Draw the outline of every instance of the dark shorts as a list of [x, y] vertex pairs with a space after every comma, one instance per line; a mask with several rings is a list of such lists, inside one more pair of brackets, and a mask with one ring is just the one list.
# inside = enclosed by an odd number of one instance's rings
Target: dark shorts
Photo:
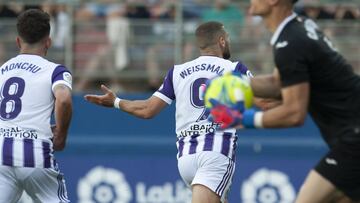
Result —
[[331, 150], [328, 154], [323, 157], [315, 168], [315, 170], [334, 185], [341, 191], [350, 198], [354, 201], [360, 201], [360, 157], [351, 157], [345, 154], [335, 150]]

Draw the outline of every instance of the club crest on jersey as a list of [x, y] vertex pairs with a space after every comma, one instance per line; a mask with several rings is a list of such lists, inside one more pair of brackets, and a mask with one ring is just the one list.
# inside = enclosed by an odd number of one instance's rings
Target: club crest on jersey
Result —
[[283, 48], [287, 46], [288, 44], [288, 42], [286, 41], [282, 41], [284, 42], [278, 42], [275, 47], [275, 48], [279, 49], [277, 48]]
[[68, 72], [64, 72], [63, 75], [63, 79], [70, 84], [72, 84], [72, 77], [70, 73]]

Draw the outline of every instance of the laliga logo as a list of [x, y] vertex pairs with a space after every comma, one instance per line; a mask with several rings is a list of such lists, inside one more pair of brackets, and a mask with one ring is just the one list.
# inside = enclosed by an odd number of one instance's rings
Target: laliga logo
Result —
[[243, 184], [241, 190], [242, 202], [247, 203], [290, 203], [294, 202], [295, 198], [295, 191], [292, 185], [289, 181], [288, 176], [282, 172], [274, 170], [270, 170], [265, 168], [261, 168], [253, 173]]
[[78, 202], [81, 203], [129, 203], [132, 199], [132, 193], [129, 185], [125, 179], [124, 175], [120, 171], [113, 169], [109, 168], [105, 168], [101, 166], [97, 166], [87, 173], [87, 175], [80, 180], [78, 186], [78, 192], [79, 198]]

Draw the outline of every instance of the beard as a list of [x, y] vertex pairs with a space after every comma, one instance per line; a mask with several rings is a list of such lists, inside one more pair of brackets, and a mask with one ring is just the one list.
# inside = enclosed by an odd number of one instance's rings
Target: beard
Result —
[[229, 44], [227, 43], [226, 42], [223, 52], [223, 58], [226, 59], [230, 59], [231, 56]]

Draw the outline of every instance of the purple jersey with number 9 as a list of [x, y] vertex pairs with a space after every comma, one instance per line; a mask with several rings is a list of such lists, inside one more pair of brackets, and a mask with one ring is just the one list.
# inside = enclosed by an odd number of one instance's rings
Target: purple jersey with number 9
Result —
[[231, 158], [233, 158], [237, 138], [235, 129], [228, 129], [225, 131], [218, 130], [219, 124], [210, 122], [206, 119], [209, 115], [205, 108], [203, 94], [207, 80], [231, 71], [238, 71], [246, 75], [251, 75], [247, 67], [240, 62], [234, 62], [217, 57], [211, 56], [200, 56], [198, 58], [180, 65], [175, 65], [174, 68], [170, 69], [162, 85], [154, 95], [158, 97], [170, 105], [176, 99], [176, 127], [178, 154], [178, 158], [185, 154], [193, 154], [200, 151], [214, 151], [219, 152]]

